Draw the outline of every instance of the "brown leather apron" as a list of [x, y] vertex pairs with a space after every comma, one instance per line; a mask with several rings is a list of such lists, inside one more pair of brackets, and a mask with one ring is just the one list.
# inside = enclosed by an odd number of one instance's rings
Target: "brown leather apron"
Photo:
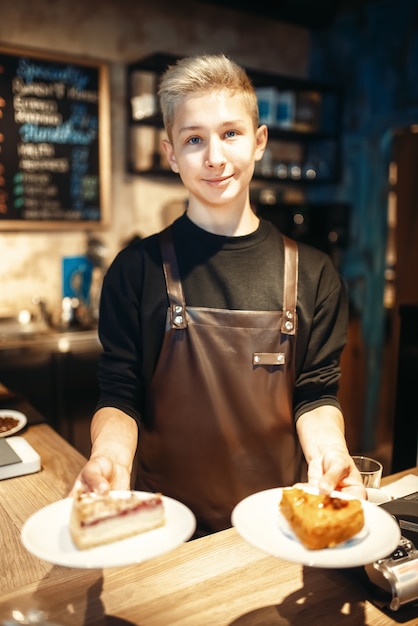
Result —
[[231, 526], [231, 510], [240, 500], [254, 492], [278, 486], [289, 485], [300, 479], [301, 455], [293, 417], [293, 397], [297, 319], [296, 311], [298, 259], [296, 243], [284, 237], [285, 250], [283, 311], [247, 311], [188, 307], [185, 301], [169, 227], [161, 235], [162, 256], [169, 302], [164, 340], [149, 394], [148, 414], [151, 426], [140, 429], [139, 459], [137, 488], [160, 492], [185, 503], [195, 513], [200, 532], [217, 531]]

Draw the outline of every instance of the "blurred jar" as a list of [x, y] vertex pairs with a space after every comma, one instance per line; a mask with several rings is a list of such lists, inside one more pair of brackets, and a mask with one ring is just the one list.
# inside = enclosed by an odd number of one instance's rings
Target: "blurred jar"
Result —
[[289, 177], [293, 180], [300, 180], [302, 176], [302, 169], [299, 163], [294, 162], [289, 164]]
[[308, 180], [315, 180], [317, 176], [317, 172], [314, 164], [310, 162], [304, 164], [302, 170], [302, 177]]
[[283, 180], [287, 179], [289, 177], [288, 166], [286, 163], [278, 163], [275, 165], [274, 172], [275, 176], [280, 179]]

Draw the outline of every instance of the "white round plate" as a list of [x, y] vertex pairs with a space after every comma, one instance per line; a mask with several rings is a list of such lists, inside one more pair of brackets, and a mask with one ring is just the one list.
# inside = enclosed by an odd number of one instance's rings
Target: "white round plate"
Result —
[[[336, 547], [318, 550], [307, 550], [294, 535], [286, 531], [286, 522], [279, 510], [282, 488], [275, 488], [256, 493], [242, 500], [232, 511], [232, 524], [244, 540], [268, 554], [289, 561], [315, 567], [330, 568], [338, 568], [357, 567], [371, 563], [392, 553], [398, 545], [400, 538], [400, 529], [394, 518], [385, 510], [366, 501], [362, 501], [365, 518], [365, 529], [354, 538]], [[332, 497], [344, 497], [341, 493], [333, 492]]]
[[[77, 568], [103, 568], [124, 566], [140, 563], [161, 555], [175, 548], [190, 538], [195, 530], [196, 522], [194, 515], [185, 505], [169, 497], [162, 496], [165, 510], [166, 522], [164, 526], [123, 540], [86, 550], [78, 550], [70, 537], [69, 524], [72, 496], [51, 504], [33, 514], [25, 523], [22, 529], [21, 538], [24, 547], [35, 556], [53, 564]], [[134, 492], [141, 497], [151, 497], [149, 492]], [[110, 493], [118, 495], [118, 491]]]
[[391, 496], [380, 489], [374, 488], [366, 488], [368, 502], [377, 505], [391, 501]]
[[18, 420], [18, 424], [14, 427], [6, 431], [0, 433], [0, 438], [7, 437], [16, 433], [23, 429], [27, 423], [27, 419], [25, 415], [21, 412], [9, 409], [0, 409], [0, 417], [11, 417]]

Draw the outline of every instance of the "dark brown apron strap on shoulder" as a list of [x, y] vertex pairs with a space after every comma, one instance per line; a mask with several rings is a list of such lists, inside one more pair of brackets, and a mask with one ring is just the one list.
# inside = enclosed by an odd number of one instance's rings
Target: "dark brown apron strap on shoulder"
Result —
[[297, 330], [297, 317], [296, 313], [297, 299], [298, 269], [298, 250], [297, 243], [293, 240], [282, 234], [284, 245], [284, 282], [283, 305], [283, 313], [281, 327], [281, 332], [290, 335], [295, 335]]
[[185, 300], [176, 256], [172, 236], [171, 228], [170, 226], [165, 229], [159, 234], [163, 266], [170, 307], [171, 316], [171, 328], [186, 328], [187, 324], [185, 312]]
[[[171, 227], [167, 227], [160, 234], [160, 242], [164, 272], [171, 313], [171, 324], [173, 328], [183, 328], [187, 327], [185, 312], [185, 300], [181, 282], [180, 275], [171, 232]], [[284, 281], [283, 304], [283, 312], [281, 332], [290, 335], [295, 335], [297, 328], [297, 318], [296, 314], [298, 270], [298, 251], [296, 242], [283, 235], [284, 248]]]

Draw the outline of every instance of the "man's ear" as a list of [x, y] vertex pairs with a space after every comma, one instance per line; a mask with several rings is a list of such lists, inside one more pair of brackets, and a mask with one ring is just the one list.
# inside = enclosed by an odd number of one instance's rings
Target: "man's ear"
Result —
[[259, 162], [262, 158], [267, 145], [268, 137], [268, 131], [267, 126], [264, 124], [257, 128], [256, 133], [256, 141], [255, 160]]
[[179, 172], [175, 156], [173, 147], [170, 141], [166, 139], [162, 139], [162, 147], [166, 155], [168, 161], [173, 172], [178, 173], [180, 173]]

